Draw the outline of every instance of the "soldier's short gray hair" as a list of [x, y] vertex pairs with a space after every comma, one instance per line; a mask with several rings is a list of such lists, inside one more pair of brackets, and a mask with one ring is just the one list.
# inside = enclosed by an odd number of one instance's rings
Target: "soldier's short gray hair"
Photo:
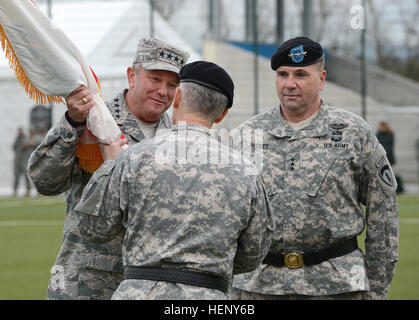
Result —
[[193, 83], [188, 82], [184, 82], [180, 84], [181, 94], [181, 105], [189, 111], [192, 112], [201, 114], [209, 118], [210, 120], [215, 121], [224, 111], [227, 107], [228, 103], [228, 98], [223, 94], [215, 90]]
[[317, 64], [321, 72], [322, 71], [323, 71], [325, 67], [325, 61], [326, 63], [325, 59], [324, 54], [323, 56], [319, 62]]

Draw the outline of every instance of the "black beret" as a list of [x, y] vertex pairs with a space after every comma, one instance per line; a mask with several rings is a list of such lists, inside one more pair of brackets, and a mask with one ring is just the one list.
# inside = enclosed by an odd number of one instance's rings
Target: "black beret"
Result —
[[180, 70], [179, 75], [180, 82], [189, 82], [201, 85], [219, 92], [225, 95], [228, 99], [228, 103], [227, 107], [231, 108], [233, 104], [234, 92], [234, 84], [231, 78], [225, 70], [219, 66], [213, 63], [204, 61], [198, 61], [191, 63], [187, 64]]
[[308, 38], [304, 37], [298, 37], [289, 40], [283, 43], [277, 50], [272, 57], [271, 62], [271, 68], [275, 71], [281, 66], [301, 67], [306, 66], [312, 65], [318, 63], [322, 58], [324, 54], [323, 49], [321, 45]]

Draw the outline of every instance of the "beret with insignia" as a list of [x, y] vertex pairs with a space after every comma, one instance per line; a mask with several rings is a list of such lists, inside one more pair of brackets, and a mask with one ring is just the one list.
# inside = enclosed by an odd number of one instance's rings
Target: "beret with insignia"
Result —
[[275, 72], [280, 66], [301, 67], [312, 65], [318, 63], [324, 57], [323, 49], [321, 45], [306, 37], [298, 37], [289, 40], [283, 43], [277, 50], [272, 57], [271, 62], [271, 67]]
[[197, 61], [186, 65], [180, 70], [179, 75], [180, 82], [189, 82], [193, 83], [212, 89], [221, 93], [228, 98], [228, 105], [225, 107], [231, 108], [233, 104], [234, 92], [234, 85], [233, 81], [227, 72], [222, 68], [216, 64], [210, 62], [202, 61]]

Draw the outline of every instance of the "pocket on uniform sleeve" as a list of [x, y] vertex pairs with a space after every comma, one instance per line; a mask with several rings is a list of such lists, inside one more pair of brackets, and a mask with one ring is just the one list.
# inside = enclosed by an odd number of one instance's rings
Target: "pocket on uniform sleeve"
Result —
[[78, 274], [78, 282], [77, 284], [78, 296], [83, 297], [88, 297], [93, 300], [109, 300], [114, 292], [117, 288], [122, 280], [122, 258], [92, 253], [88, 255], [80, 255]]
[[103, 197], [106, 189], [106, 185], [105, 181], [107, 181], [115, 166], [114, 164], [104, 168], [98, 169], [101, 170], [100, 174], [95, 173], [89, 182], [84, 189], [82, 195], [81, 201], [76, 205], [75, 210], [76, 212], [89, 215], [97, 216], [99, 215], [103, 200]]
[[122, 273], [122, 256], [116, 256], [106, 255], [95, 253], [88, 254], [79, 254], [79, 266], [86, 268], [89, 268], [94, 270], [98, 270], [110, 272], [117, 272]]

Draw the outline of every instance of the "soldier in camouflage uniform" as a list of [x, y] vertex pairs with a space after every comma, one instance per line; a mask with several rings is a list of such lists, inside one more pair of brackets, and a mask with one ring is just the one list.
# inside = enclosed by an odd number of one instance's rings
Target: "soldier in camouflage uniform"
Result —
[[[308, 38], [300, 37], [285, 42], [272, 57], [272, 68], [277, 74], [276, 86], [281, 105], [242, 124], [241, 129], [263, 129], [263, 164], [262, 173], [276, 221], [276, 230], [270, 250], [262, 266], [255, 272], [234, 277], [235, 299], [385, 299], [392, 280], [398, 256], [398, 208], [396, 200], [396, 180], [383, 148], [366, 122], [354, 114], [328, 105], [321, 101], [319, 94], [325, 83], [324, 59], [322, 47]], [[358, 247], [357, 238], [366, 228], [365, 255]], [[233, 143], [240, 147], [240, 139], [233, 138]], [[366, 216], [362, 206], [366, 205]]]
[[[214, 122], [220, 122], [227, 113], [233, 102], [233, 82], [226, 72], [215, 64], [200, 61], [184, 66], [179, 75], [181, 82], [174, 101], [173, 119], [175, 126], [167, 133], [142, 144], [131, 147], [114, 160], [119, 144], [103, 146], [102, 152], [105, 162], [93, 176], [83, 193], [82, 200], [74, 209], [79, 214], [81, 235], [92, 245], [112, 248], [115, 236], [124, 238], [123, 247], [124, 280], [113, 295], [112, 299], [207, 299], [214, 300], [227, 299], [233, 273], [249, 272], [257, 268], [265, 256], [270, 244], [274, 226], [267, 198], [261, 180], [254, 165], [247, 159], [242, 160], [239, 153], [219, 143], [210, 130]], [[223, 163], [217, 160], [226, 158], [231, 160]]]
[[16, 197], [20, 181], [20, 177], [23, 175], [26, 180], [26, 185], [29, 190], [30, 182], [25, 172], [26, 165], [24, 157], [24, 150], [23, 143], [24, 145], [25, 135], [23, 130], [20, 126], [18, 129], [18, 133], [15, 140], [13, 145], [13, 149], [15, 153], [14, 164], [14, 180], [13, 189], [14, 191], [13, 196]]
[[[48, 290], [48, 299], [109, 299], [119, 284], [122, 277], [121, 238], [115, 237], [112, 241], [112, 246], [105, 247], [100, 244], [92, 244], [81, 239], [74, 208], [79, 201], [83, 190], [92, 176], [80, 168], [75, 154], [78, 141], [83, 132], [88, 111], [94, 104], [90, 91], [83, 86], [66, 98], [68, 110], [60, 122], [51, 129], [40, 146], [33, 152], [28, 165], [29, 173], [39, 192], [45, 195], [58, 195], [65, 191], [67, 207], [61, 249], [55, 264], [51, 271], [51, 277]], [[130, 145], [143, 141], [172, 126], [172, 122], [166, 112], [173, 100], [176, 89], [179, 83], [178, 72], [188, 59], [190, 54], [170, 46], [160, 40], [145, 38], [140, 41], [133, 65], [127, 69], [129, 89], [123, 91], [107, 104], [113, 116]]]

